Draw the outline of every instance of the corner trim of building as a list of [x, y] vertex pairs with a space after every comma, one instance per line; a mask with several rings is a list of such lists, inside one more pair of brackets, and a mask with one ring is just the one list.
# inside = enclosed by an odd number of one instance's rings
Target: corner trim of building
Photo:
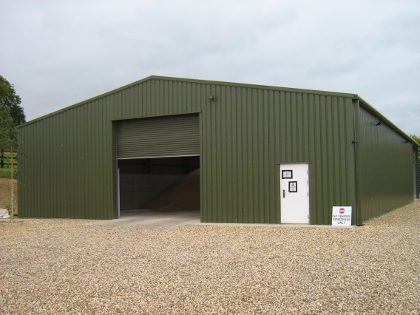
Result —
[[353, 149], [354, 155], [354, 169], [355, 197], [354, 206], [355, 204], [355, 224], [359, 226], [362, 225], [362, 221], [360, 195], [360, 190], [359, 192], [360, 184], [359, 182], [360, 178], [359, 169], [360, 165], [359, 152], [358, 148], [359, 142], [359, 134], [360, 124], [359, 119], [360, 99], [353, 99], [353, 140], [352, 142], [354, 150]]

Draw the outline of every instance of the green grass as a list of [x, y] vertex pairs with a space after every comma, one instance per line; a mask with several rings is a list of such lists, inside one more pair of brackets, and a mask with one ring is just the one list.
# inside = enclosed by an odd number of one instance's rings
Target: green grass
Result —
[[10, 177], [10, 169], [2, 168], [0, 168], [0, 178], [9, 177]]
[[[5, 163], [4, 168], [1, 168], [0, 166], [0, 178], [10, 178], [11, 172], [11, 170], [10, 165], [6, 165], [6, 164], [10, 163], [11, 152], [4, 152], [4, 158], [5, 156], [4, 163]], [[14, 178], [16, 178], [17, 174], [17, 165], [16, 154], [17, 153], [13, 152], [14, 162]]]
[[[10, 178], [11, 173], [11, 169], [7, 167], [8, 168], [4, 167], [6, 168], [0, 168], [0, 178]], [[15, 166], [14, 168], [14, 178], [16, 178], [17, 174], [17, 170]]]

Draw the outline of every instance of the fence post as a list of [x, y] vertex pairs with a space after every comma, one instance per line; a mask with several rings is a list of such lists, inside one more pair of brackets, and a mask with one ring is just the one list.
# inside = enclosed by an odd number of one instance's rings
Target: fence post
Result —
[[13, 182], [13, 161], [14, 163], [13, 156], [13, 149], [11, 146], [10, 150], [11, 166], [11, 201], [11, 221], [13, 221], [14, 217], [14, 201]]
[[4, 168], [4, 150], [5, 149], [1, 148], [0, 163], [0, 167], [3, 168]]

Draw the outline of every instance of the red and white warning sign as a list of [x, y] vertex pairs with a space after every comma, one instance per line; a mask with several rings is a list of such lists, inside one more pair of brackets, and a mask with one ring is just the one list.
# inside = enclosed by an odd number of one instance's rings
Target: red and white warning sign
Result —
[[332, 213], [332, 225], [335, 226], [351, 226], [352, 212], [352, 207], [350, 206], [333, 206]]

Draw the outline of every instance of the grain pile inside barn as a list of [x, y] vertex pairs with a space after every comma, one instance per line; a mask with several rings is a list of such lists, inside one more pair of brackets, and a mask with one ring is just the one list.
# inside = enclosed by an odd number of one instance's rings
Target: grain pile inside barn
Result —
[[197, 169], [182, 177], [172, 184], [143, 206], [143, 208], [162, 212], [183, 211], [191, 211], [193, 210], [200, 211], [200, 170]]

